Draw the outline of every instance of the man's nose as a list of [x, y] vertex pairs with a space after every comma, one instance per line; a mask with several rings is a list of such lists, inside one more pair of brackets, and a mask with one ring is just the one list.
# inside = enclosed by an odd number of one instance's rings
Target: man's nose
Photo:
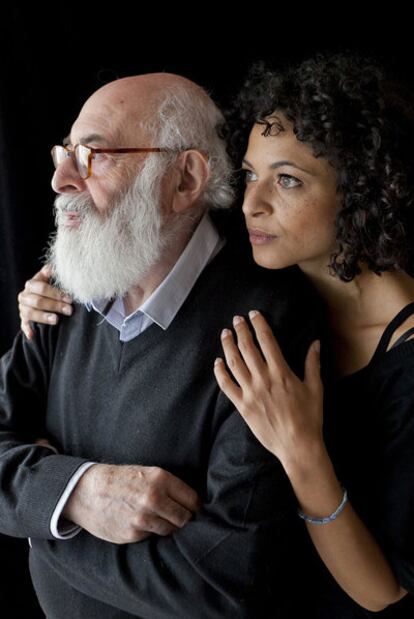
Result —
[[74, 162], [73, 157], [68, 157], [63, 162], [58, 165], [52, 178], [51, 186], [56, 193], [73, 193], [85, 191], [86, 187], [84, 179], [81, 178]]

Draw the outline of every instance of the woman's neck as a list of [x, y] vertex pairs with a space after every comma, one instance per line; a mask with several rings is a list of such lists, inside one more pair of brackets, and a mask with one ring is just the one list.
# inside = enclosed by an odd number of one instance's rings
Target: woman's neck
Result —
[[323, 268], [302, 264], [298, 265], [308, 278], [324, 302], [327, 310], [332, 329], [344, 335], [350, 330], [388, 324], [403, 306], [414, 300], [414, 279], [403, 271], [388, 271], [378, 275], [369, 270], [366, 266], [362, 266], [362, 272], [350, 282], [344, 282], [337, 277], [331, 275], [327, 267]]

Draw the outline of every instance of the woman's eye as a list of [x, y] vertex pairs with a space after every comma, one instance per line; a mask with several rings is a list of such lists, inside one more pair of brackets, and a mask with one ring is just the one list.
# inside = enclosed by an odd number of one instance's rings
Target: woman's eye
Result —
[[[283, 188], [288, 189], [299, 187], [303, 183], [298, 179], [292, 175], [284, 174], [278, 174], [278, 181]], [[242, 167], [241, 171], [243, 174], [245, 183], [252, 182], [257, 180], [257, 175], [251, 170], [246, 169]]]
[[245, 168], [242, 168], [241, 171], [243, 175], [243, 179], [245, 182], [249, 182], [255, 180], [254, 176], [255, 176], [253, 172], [252, 171]]
[[278, 177], [280, 181], [280, 183], [282, 187], [287, 189], [299, 187], [302, 183], [296, 177], [286, 174], [279, 174]]

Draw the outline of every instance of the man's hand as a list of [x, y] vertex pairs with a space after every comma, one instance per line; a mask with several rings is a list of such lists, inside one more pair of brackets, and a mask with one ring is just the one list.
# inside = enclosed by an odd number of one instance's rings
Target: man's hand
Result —
[[45, 265], [34, 277], [26, 282], [24, 290], [19, 293], [18, 298], [19, 311], [21, 322], [21, 329], [29, 340], [33, 337], [33, 331], [28, 321], [32, 321], [45, 324], [56, 324], [58, 321], [58, 313], [62, 313], [69, 316], [72, 312], [71, 299], [48, 283], [51, 275], [51, 269], [50, 265]]
[[165, 536], [170, 534], [187, 523], [201, 504], [195, 491], [178, 478], [161, 468], [136, 465], [118, 465], [94, 464], [82, 475], [71, 495], [62, 513], [65, 518], [82, 527], [96, 537], [113, 543], [120, 544], [137, 542], [152, 533]]

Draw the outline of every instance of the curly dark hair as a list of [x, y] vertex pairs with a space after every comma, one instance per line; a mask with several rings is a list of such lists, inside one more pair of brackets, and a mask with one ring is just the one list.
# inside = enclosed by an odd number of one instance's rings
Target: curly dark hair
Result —
[[412, 91], [404, 82], [388, 75], [385, 67], [376, 59], [353, 52], [344, 51], [335, 53], [321, 52], [295, 65], [275, 69], [262, 62], [254, 63], [240, 92], [231, 103], [226, 112], [229, 151], [237, 168], [247, 147], [248, 136], [253, 124], [258, 122], [266, 125], [263, 135], [281, 131], [277, 124], [270, 124], [264, 119], [276, 111], [280, 112], [292, 122], [297, 139], [310, 145], [315, 156], [326, 158], [336, 169], [342, 208], [336, 220], [338, 251], [331, 256], [330, 271], [344, 281], [350, 281], [361, 272], [359, 264], [365, 262], [371, 270], [378, 274], [388, 270], [405, 270], [412, 275], [414, 264], [414, 108]]

